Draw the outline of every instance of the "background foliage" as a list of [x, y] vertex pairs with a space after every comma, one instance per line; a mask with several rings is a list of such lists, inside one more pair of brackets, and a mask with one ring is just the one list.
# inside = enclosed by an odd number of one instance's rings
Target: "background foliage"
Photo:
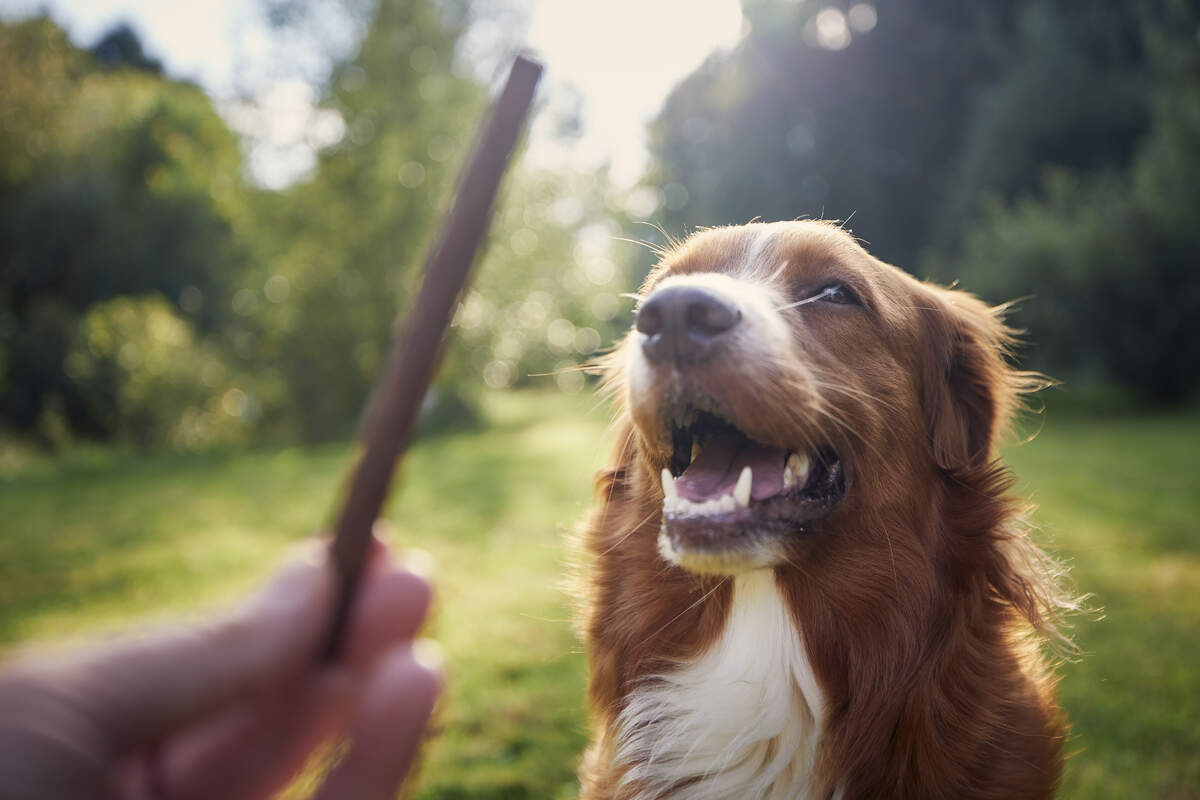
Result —
[[[188, 335], [212, 333], [225, 321], [228, 295], [247, 262], [247, 250], [239, 232], [246, 207], [238, 142], [198, 88], [166, 80], [135, 48], [129, 62], [112, 55], [108, 38], [98, 46], [103, 58], [75, 48], [60, 29], [44, 18], [0, 29], [0, 206], [0, 413], [6, 423], [22, 431], [38, 426], [50, 438], [66, 430], [103, 438], [129, 432], [131, 422], [118, 399], [117, 373], [71, 375], [67, 355], [79, 347], [86, 317], [98, 305], [119, 297], [168, 296], [176, 305], [175, 311], [151, 304], [125, 305], [126, 316], [177, 314]], [[156, 346], [133, 338], [124, 343], [124, 375], [132, 375], [139, 350]], [[149, 319], [127, 324], [125, 332], [151, 334], [168, 328]], [[164, 428], [137, 434], [158, 439]], [[186, 408], [172, 405], [161, 413], [182, 413]]]
[[[1067, 0], [743, 0], [748, 32], [739, 47], [713, 55], [674, 89], [650, 128], [651, 160], [637, 188], [614, 186], [605, 168], [579, 173], [514, 162], [475, 283], [455, 315], [453, 340], [429, 407], [444, 431], [413, 448], [393, 513], [401, 544], [426, 546], [439, 558], [442, 606], [433, 626], [453, 665], [444, 728], [417, 788], [421, 798], [574, 797], [574, 763], [583, 745], [583, 665], [559, 583], [563, 535], [581, 514], [604, 447], [605, 410], [580, 395], [588, 380], [575, 368], [628, 326], [632, 292], [653, 254], [622, 239], [658, 244], [703, 225], [810, 216], [845, 219], [873, 252], [920, 275], [961, 284], [997, 303], [1021, 297], [1015, 321], [1029, 330], [1026, 363], [1066, 380], [1036, 441], [1009, 454], [1050, 535], [1107, 619], [1078, 621], [1083, 658], [1063, 667], [1062, 695], [1074, 725], [1066, 797], [1196, 797], [1200, 781], [1196, 587], [1200, 586], [1197, 389], [1200, 356], [1200, 6], [1193, 0], [1078, 3]], [[284, 546], [316, 529], [333, 502], [358, 414], [486, 102], [479, 48], [466, 45], [480, 25], [503, 32], [505, 0], [263, 0], [261, 7], [281, 36], [329, 49], [309, 132], [318, 163], [297, 183], [269, 189], [247, 178], [253, 149], [235, 133], [236, 114], [169, 73], [128, 27], [81, 46], [46, 16], [0, 25], [0, 519], [0, 646], [114, 625], [142, 615], [228, 601], [264, 577]], [[350, 45], [330, 45], [329, 20], [349, 21]], [[1117, 396], [1121, 415], [1092, 416], [1093, 399]], [[568, 148], [580, 120], [562, 119], [559, 133]]]
[[1200, 134], [1200, 7], [1180, 0], [1080, 4], [1063, 0], [960, 2], [933, 0], [896, 0], [886, 3], [746, 3], [754, 30], [734, 52], [714, 57], [673, 92], [653, 126], [654, 168], [648, 180], [664, 197], [663, 225], [672, 233], [700, 225], [803, 216], [847, 219], [876, 255], [925, 276], [954, 281], [996, 303], [1024, 297], [1014, 318], [1035, 344], [1029, 363], [1060, 377], [1118, 383], [1151, 402], [1180, 401], [1195, 391], [1200, 373], [1200, 229], [1195, 224]]
[[[293, 33], [315, 25], [330, 11], [362, 17], [364, 33], [354, 52], [333, 66], [317, 110], [324, 128], [316, 169], [304, 180], [275, 192], [248, 183], [239, 142], [199, 88], [166, 77], [127, 27], [114, 31], [88, 51], [77, 47], [46, 17], [0, 27], [0, 180], [0, 387], [0, 423], [51, 445], [82, 437], [190, 448], [260, 438], [336, 439], [352, 431], [380, 365], [397, 311], [413, 291], [416, 272], [484, 109], [485, 89], [459, 61], [459, 43], [475, 18], [465, 4], [432, 0], [390, 0], [377, 4], [314, 0], [270, 5], [277, 26]], [[454, 320], [460, 330], [431, 399], [440, 416], [460, 424], [472, 418], [479, 391], [541, 380], [575, 392], [584, 386], [575, 364], [615, 337], [625, 270], [608, 255], [616, 229], [605, 174], [552, 174], [532, 168], [514, 171], [477, 284]]]
[[[585, 382], [574, 366], [607, 344], [628, 321], [628, 292], [651, 257], [613, 243], [624, 236], [659, 243], [664, 235], [629, 223], [646, 217], [676, 237], [703, 225], [808, 215], [846, 219], [875, 253], [923, 276], [960, 283], [995, 303], [1023, 297], [1014, 317], [1036, 345], [1027, 361], [1063, 379], [1117, 385], [1146, 403], [1181, 402], [1194, 395], [1200, 370], [1200, 280], [1194, 212], [1200, 202], [1200, 8], [1183, 0], [1081, 5], [1061, 0], [919, 0], [818, 4], [746, 0], [749, 33], [735, 50], [715, 55], [674, 89], [651, 127], [651, 162], [634, 202], [624, 202], [603, 171], [576, 174], [519, 166], [511, 177], [478, 281], [456, 315], [457, 336], [430, 403], [445, 420], [467, 422], [482, 390], [538, 382], [577, 392]], [[0, 26], [0, 422], [19, 435], [59, 444], [82, 437], [191, 448], [263, 438], [337, 439], [352, 431], [387, 345], [391, 321], [410, 295], [417, 268], [484, 107], [486, 91], [463, 54], [465, 37], [497, 7], [456, 0], [280, 0], [263, 6], [282, 34], [315, 36], [331, 16], [355, 20], [360, 36], [333, 64], [319, 91], [316, 167], [300, 182], [273, 191], [250, 183], [240, 141], [201, 90], [170, 77], [127, 27], [83, 50], [46, 17]]]

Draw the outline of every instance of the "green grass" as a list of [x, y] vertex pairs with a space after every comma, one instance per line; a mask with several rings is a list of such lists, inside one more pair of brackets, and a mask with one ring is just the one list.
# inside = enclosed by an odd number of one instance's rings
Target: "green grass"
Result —
[[[426, 548], [438, 562], [439, 601], [431, 632], [445, 645], [451, 684], [441, 715], [443, 734], [428, 751], [417, 795], [424, 799], [574, 797], [574, 766], [585, 741], [583, 695], [586, 667], [570, 624], [569, 603], [559, 587], [564, 557], [563, 538], [589, 502], [591, 474], [607, 454], [606, 415], [590, 398], [527, 393], [490, 395], [482, 429], [424, 440], [410, 452], [389, 516], [399, 529], [397, 545]], [[1025, 492], [1041, 506], [1038, 519], [1054, 550], [1072, 563], [1076, 583], [1103, 609], [1103, 619], [1077, 618], [1075, 635], [1085, 655], [1063, 667], [1062, 693], [1074, 724], [1070, 768], [1062, 795], [1073, 798], [1200, 797], [1200, 461], [1200, 417], [1059, 417], [1051, 410], [1044, 430], [1033, 442], [1009, 451]], [[59, 460], [0, 460], [0, 646], [126, 625], [131, 618], [174, 617], [231, 602], [273, 571], [290, 545], [320, 527], [330, 511], [351, 453], [347, 447], [285, 448], [199, 456], [145, 455], [84, 449]]]
[[1044, 430], [1032, 443], [1010, 450], [1009, 459], [1022, 479], [1022, 490], [1039, 504], [1037, 519], [1057, 554], [1069, 562], [1077, 587], [1094, 595], [1091, 602], [1101, 613], [1075, 619], [1075, 639], [1083, 655], [1062, 669], [1061, 692], [1073, 724], [1072, 757], [1063, 796], [1081, 798], [1200, 798], [1200, 418], [1195, 416], [1059, 418], [1051, 411]]

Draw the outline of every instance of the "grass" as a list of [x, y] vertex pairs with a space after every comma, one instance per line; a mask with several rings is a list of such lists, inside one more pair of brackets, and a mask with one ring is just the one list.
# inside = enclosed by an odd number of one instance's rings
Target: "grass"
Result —
[[[591, 474], [606, 454], [605, 413], [588, 398], [509, 393], [489, 397], [484, 428], [422, 441], [411, 451], [389, 513], [400, 546], [420, 546], [436, 557], [440, 599], [431, 631], [445, 647], [451, 674], [439, 739], [429, 748], [417, 792], [421, 798], [573, 798], [575, 761], [584, 744], [583, 695], [586, 667], [570, 624], [569, 603], [560, 589], [566, 532], [587, 506]], [[1075, 635], [1085, 655], [1063, 666], [1062, 694], [1074, 724], [1070, 765], [1062, 796], [1074, 798], [1200, 797], [1200, 496], [1200, 417], [1058, 416], [1052, 410], [1044, 430], [1033, 442], [1009, 451], [1025, 490], [1041, 507], [1038, 518], [1055, 551], [1071, 562], [1076, 583], [1103, 609], [1103, 619], [1077, 618]], [[0, 461], [0, 645], [6, 646], [128, 624], [131, 618], [176, 617], [227, 603], [247, 592], [276, 567], [291, 544], [319, 528], [328, 515], [351, 452], [345, 445], [313, 449], [287, 448], [187, 457], [83, 449], [56, 460]]]
[[1072, 751], [1064, 796], [1082, 798], [1200, 798], [1200, 434], [1200, 417], [1169, 416], [1056, 418], [1051, 411], [1050, 421], [1034, 442], [1012, 450], [1008, 458], [1023, 480], [1023, 490], [1039, 504], [1038, 520], [1057, 553], [1071, 564], [1076, 586], [1094, 595], [1090, 603], [1101, 610], [1100, 618], [1077, 618], [1075, 636], [1083, 656], [1062, 668], [1061, 692], [1073, 724]]

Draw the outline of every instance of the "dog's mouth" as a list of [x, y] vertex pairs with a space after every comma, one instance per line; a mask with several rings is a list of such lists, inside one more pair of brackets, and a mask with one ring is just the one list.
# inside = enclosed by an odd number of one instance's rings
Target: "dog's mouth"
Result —
[[685, 408], [672, 426], [673, 452], [669, 468], [663, 468], [661, 476], [664, 498], [661, 548], [667, 557], [695, 571], [728, 571], [738, 566], [766, 566], [781, 538], [808, 533], [812, 523], [828, 515], [845, 496], [845, 481], [841, 461], [835, 449], [827, 446], [796, 450], [755, 440], [723, 418], [710, 412]]

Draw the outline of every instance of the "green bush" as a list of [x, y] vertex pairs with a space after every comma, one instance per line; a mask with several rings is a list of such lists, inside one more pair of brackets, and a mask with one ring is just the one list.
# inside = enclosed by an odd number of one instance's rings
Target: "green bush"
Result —
[[93, 306], [83, 318], [65, 364], [67, 373], [88, 405], [89, 416], [111, 437], [138, 445], [164, 442], [178, 448], [191, 449], [214, 443], [240, 440], [257, 413], [251, 395], [233, 384], [227, 367], [211, 347], [197, 341], [191, 325], [160, 295], [140, 297], [122, 296]]
[[[962, 259], [951, 268], [939, 268], [991, 301], [1018, 300], [1011, 318], [1034, 345], [1029, 354], [1029, 364], [1062, 375], [1121, 383], [1150, 401], [1184, 401], [1200, 379], [1200, 272], [1183, 231], [1161, 230], [1125, 180], [1111, 175], [1082, 180], [1063, 171], [1048, 175], [1043, 199], [1029, 198], [1008, 207], [993, 202], [967, 237]], [[1173, 234], [1184, 242], [1171, 242]]]
[[179, 303], [198, 330], [210, 331], [223, 324], [229, 288], [246, 263], [242, 224], [245, 195], [238, 142], [202, 91], [194, 85], [166, 79], [155, 71], [111, 64], [107, 67], [70, 42], [65, 32], [44, 16], [0, 28], [0, 240], [0, 386], [0, 424], [24, 434], [54, 417], [67, 435], [104, 436], [112, 427], [89, 416], [88, 409], [106, 406], [106, 399], [80, 395], [81, 385], [66, 373], [67, 351], [80, 332], [81, 320], [94, 306], [118, 297], [159, 293]]
[[1041, 190], [1007, 206], [994, 199], [967, 234], [961, 260], [931, 265], [942, 278], [960, 278], [966, 286], [997, 302], [1026, 296], [1014, 317], [1039, 347], [1031, 353], [1035, 364], [1062, 374], [1093, 377], [1122, 384], [1149, 400], [1171, 402], [1186, 400], [1200, 385], [1200, 266], [1195, 209], [1200, 208], [1200, 57], [1192, 39], [1150, 34], [1147, 40], [1161, 79], [1152, 97], [1152, 126], [1127, 169], [1083, 175], [1062, 169], [1045, 172]]

